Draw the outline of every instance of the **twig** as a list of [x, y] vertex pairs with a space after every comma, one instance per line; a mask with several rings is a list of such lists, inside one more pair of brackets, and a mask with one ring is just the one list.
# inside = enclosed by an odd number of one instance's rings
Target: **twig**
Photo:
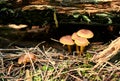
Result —
[[0, 51], [20, 51], [20, 49], [0, 49]]
[[113, 63], [107, 62], [106, 63], [108, 64], [114, 68], [114, 69], [119, 70], [120, 70], [120, 67], [116, 67], [118, 66], [111, 64]]
[[10, 75], [10, 72], [14, 64], [12, 63], [8, 69], [7, 75]]
[[114, 68], [113, 70], [109, 77], [107, 78], [110, 79], [115, 72], [116, 70]]
[[35, 46], [34, 50], [38, 48], [38, 46], [46, 42], [47, 41], [44, 41], [40, 43]]
[[102, 70], [107, 64], [106, 62], [105, 65], [104, 63], [98, 72], [98, 75]]
[[79, 78], [75, 76], [70, 74], [71, 73], [66, 73], [69, 75], [74, 78], [78, 81], [84, 81]]

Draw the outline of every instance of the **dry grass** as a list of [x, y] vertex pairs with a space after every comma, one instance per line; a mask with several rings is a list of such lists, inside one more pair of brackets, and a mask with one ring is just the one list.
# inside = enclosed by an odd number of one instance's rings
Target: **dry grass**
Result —
[[[16, 49], [10, 49], [13, 51], [9, 53], [6, 52], [4, 52], [9, 49], [0, 49], [4, 51], [0, 52], [0, 80], [3, 81], [118, 81], [120, 76], [120, 61], [117, 61], [117, 59], [114, 63], [107, 61], [101, 64], [100, 66], [95, 69], [93, 69], [96, 64], [96, 63], [91, 62], [91, 59], [95, 53], [97, 53], [96, 49], [97, 50], [101, 49], [99, 48], [90, 48], [92, 49], [91, 51], [89, 50], [86, 52], [85, 52], [84, 56], [78, 57], [80, 56], [75, 55], [75, 51], [71, 54], [70, 54], [66, 51], [59, 51], [55, 48], [51, 47], [47, 48], [43, 45], [41, 45], [45, 42], [40, 42], [36, 47], [32, 48], [22, 48], [16, 47]], [[31, 53], [35, 54], [37, 58], [36, 59], [24, 64], [18, 64], [18, 58], [23, 54], [28, 54], [28, 55]]]

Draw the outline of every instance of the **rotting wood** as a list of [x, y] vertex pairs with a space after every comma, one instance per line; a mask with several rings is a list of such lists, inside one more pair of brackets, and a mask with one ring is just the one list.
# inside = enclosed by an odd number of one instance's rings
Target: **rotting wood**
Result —
[[89, 13], [90, 15], [90, 13], [105, 12], [113, 12], [111, 11], [116, 12], [120, 12], [120, 4], [119, 6], [120, 2], [120, 1], [116, 0], [111, 1], [113, 2], [102, 4], [102, 3], [95, 4], [97, 5], [88, 3], [86, 4], [87, 3], [81, 4], [75, 4], [75, 6], [71, 6], [67, 7], [68, 6], [63, 6], [52, 4], [54, 5], [49, 4], [45, 5], [47, 4], [43, 5], [45, 4], [40, 5], [42, 4], [38, 5], [37, 3], [37, 5], [35, 4], [29, 5], [22, 8], [23, 11], [28, 10], [32, 10], [37, 9], [38, 10], [51, 9], [55, 9], [57, 13], [71, 14], [75, 12], [82, 13]]
[[116, 12], [114, 11], [119, 12], [120, 12], [120, 7], [116, 8], [112, 8], [102, 9], [95, 8], [97, 9], [81, 9], [73, 7], [61, 7], [57, 6], [43, 5], [28, 5], [30, 6], [26, 6], [22, 8], [23, 11], [28, 10], [34, 10], [35, 9], [42, 10], [51, 8], [52, 9], [56, 9], [57, 13], [62, 13], [66, 14], [64, 13], [69, 14], [73, 14], [74, 12], [83, 13], [90, 13], [88, 14], [92, 13], [103, 12], [113, 12], [111, 11]]
[[95, 54], [91, 60], [96, 63], [98, 63], [93, 67], [95, 68], [104, 63], [111, 59], [111, 58], [117, 54], [118, 54], [118, 53], [120, 49], [120, 37], [117, 38], [113, 41], [111, 43], [106, 49], [100, 52], [96, 55]]

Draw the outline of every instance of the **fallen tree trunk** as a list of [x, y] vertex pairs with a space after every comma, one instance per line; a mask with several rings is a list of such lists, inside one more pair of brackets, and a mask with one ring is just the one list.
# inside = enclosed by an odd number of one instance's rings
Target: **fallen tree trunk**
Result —
[[120, 1], [114, 0], [112, 2], [104, 3], [93, 4], [89, 3], [81, 3], [70, 6], [60, 6], [60, 3], [59, 5], [55, 5], [58, 3], [54, 3], [42, 4], [34, 4], [36, 3], [28, 5], [27, 5], [21, 9], [24, 11], [27, 10], [31, 10], [35, 9], [39, 10], [43, 10], [47, 8], [55, 9], [57, 12], [57, 13], [72, 14], [75, 12], [81, 13], [85, 14], [83, 13], [90, 13], [88, 14], [92, 13], [105, 12], [120, 12], [120, 4], [119, 6], [120, 2]]

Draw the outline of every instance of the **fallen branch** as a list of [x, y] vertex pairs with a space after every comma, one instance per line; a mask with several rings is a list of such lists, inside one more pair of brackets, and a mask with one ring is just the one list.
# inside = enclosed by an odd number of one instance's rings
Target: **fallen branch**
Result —
[[108, 61], [109, 60], [119, 52], [120, 46], [120, 37], [118, 37], [118, 38], [111, 42], [111, 44], [104, 50], [100, 52], [99, 53], [98, 55], [94, 55], [92, 59], [93, 62], [98, 63], [93, 67], [95, 68], [104, 63]]

